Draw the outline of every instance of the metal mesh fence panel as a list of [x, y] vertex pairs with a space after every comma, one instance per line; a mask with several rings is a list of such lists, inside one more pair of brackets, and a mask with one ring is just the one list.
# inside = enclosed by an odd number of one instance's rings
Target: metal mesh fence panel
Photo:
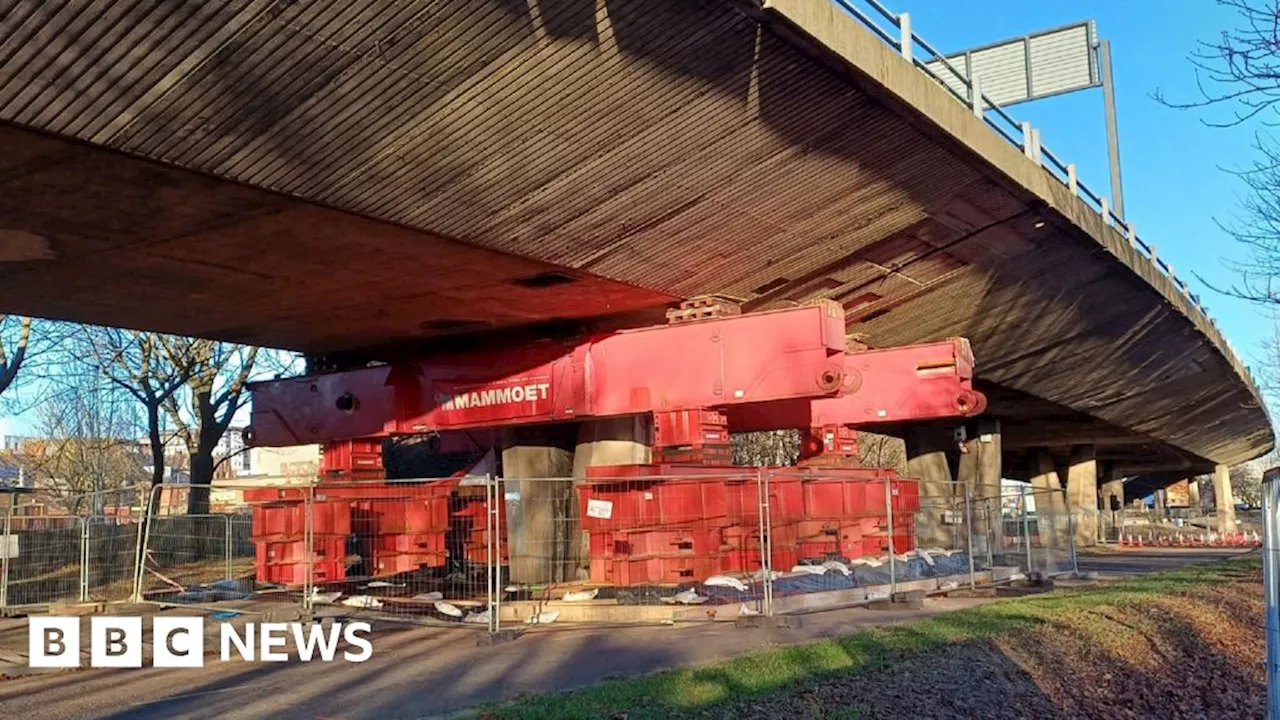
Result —
[[760, 510], [764, 478], [756, 471], [728, 472], [723, 468], [683, 469], [679, 475], [654, 475], [651, 466], [629, 466], [632, 474], [621, 474], [621, 468], [603, 468], [585, 478], [508, 479], [503, 484], [506, 550], [501, 556], [495, 602], [499, 628], [582, 623], [662, 623], [732, 619], [765, 613], [767, 546], [765, 519]]
[[1026, 486], [1002, 490], [1000, 495], [974, 499], [973, 510], [985, 518], [989, 561], [992, 565], [1016, 568], [1023, 573], [1059, 574], [1076, 571], [1077, 533], [1096, 533], [1096, 526], [1080, 526], [1067, 508], [1064, 492], [1056, 490], [1038, 489]]
[[302, 604], [309, 595], [315, 559], [310, 551], [310, 488], [270, 484], [259, 486], [240, 484], [231, 488], [166, 484], [149, 489], [150, 514], [136, 523], [144, 548], [132, 564], [135, 599], [145, 602], [204, 605], [248, 599], [261, 591], [280, 588], [296, 591], [274, 598]]
[[130, 598], [138, 547], [142, 503], [148, 491], [147, 487], [132, 487], [103, 493], [96, 514], [87, 515], [83, 529], [83, 573], [86, 591], [83, 598], [98, 601], [122, 601]]
[[888, 598], [898, 583], [915, 589], [937, 590], [938, 578], [952, 574], [952, 565], [967, 570], [967, 558], [959, 548], [967, 547], [967, 534], [962, 525], [928, 538], [933, 542], [927, 550], [917, 544], [918, 533], [936, 531], [933, 521], [955, 506], [963, 519], [963, 495], [957, 501], [950, 484], [945, 489], [944, 497], [924, 499], [916, 481], [899, 478], [893, 470], [852, 468], [848, 469], [784, 469], [768, 471], [768, 523], [772, 565], [772, 609], [778, 614], [802, 613], [853, 605]]
[[138, 494], [137, 488], [114, 488], [80, 493], [43, 489], [23, 494], [9, 493], [0, 547], [0, 607], [38, 606], [66, 602], [125, 599], [129, 594], [132, 558], [136, 545], [136, 530], [131, 513]]
[[501, 552], [489, 522], [503, 523], [506, 514], [491, 519], [493, 484], [486, 476], [341, 483], [326, 481], [314, 489], [314, 533], [312, 543], [316, 560], [316, 600], [321, 604], [339, 604], [375, 612], [485, 628], [491, 620], [486, 614], [492, 591], [492, 564], [498, 561], [491, 552]]

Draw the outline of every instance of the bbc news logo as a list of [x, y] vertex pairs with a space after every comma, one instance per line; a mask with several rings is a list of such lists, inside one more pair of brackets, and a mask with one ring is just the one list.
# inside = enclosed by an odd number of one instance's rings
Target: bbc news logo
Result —
[[[248, 661], [285, 662], [290, 659], [290, 645], [300, 661], [332, 662], [340, 656], [345, 662], [362, 663], [371, 657], [370, 624], [364, 622], [334, 623], [327, 628], [317, 623], [249, 623], [240, 628], [225, 622], [219, 624], [220, 661], [229, 661], [237, 658]], [[170, 668], [197, 668], [205, 665], [205, 618], [185, 616], [157, 616], [152, 619], [152, 666]], [[143, 621], [142, 617], [111, 616], [90, 618], [90, 667], [143, 668]], [[29, 617], [29, 666], [44, 668], [75, 668], [81, 666], [81, 623], [79, 617]], [[343, 640], [347, 647], [339, 656], [338, 649]]]

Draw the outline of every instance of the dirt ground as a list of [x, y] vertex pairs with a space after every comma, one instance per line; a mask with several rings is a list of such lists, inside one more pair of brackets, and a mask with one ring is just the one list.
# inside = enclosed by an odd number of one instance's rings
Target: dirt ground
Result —
[[936, 718], [1196, 718], [1219, 719], [1264, 717], [1266, 704], [1264, 615], [1260, 570], [1250, 569], [1223, 586], [1199, 587], [1104, 605], [1057, 612], [1030, 631], [1003, 635], [987, 640], [953, 644], [903, 658], [871, 672], [814, 683], [782, 694], [724, 709], [714, 715], [727, 718], [862, 718], [918, 720]]

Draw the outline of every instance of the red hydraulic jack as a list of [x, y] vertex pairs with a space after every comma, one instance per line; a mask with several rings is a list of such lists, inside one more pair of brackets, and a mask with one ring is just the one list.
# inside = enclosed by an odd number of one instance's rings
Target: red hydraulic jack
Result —
[[[909, 516], [919, 505], [895, 485], [904, 505], [895, 508], [895, 537], [878, 536], [873, 505], [854, 496], [899, 481], [893, 471], [860, 469], [855, 427], [973, 416], [985, 410], [986, 398], [972, 388], [973, 358], [967, 340], [956, 338], [905, 347], [870, 349], [846, 341], [843, 309], [831, 300], [786, 310], [744, 314], [723, 301], [694, 300], [668, 312], [668, 325], [622, 331], [574, 342], [539, 342], [503, 351], [443, 353], [426, 360], [254, 384], [251, 426], [247, 439], [252, 446], [277, 446], [322, 443], [325, 451], [320, 484], [357, 481], [374, 494], [385, 485], [380, 442], [388, 437], [554, 423], [630, 415], [650, 415], [654, 426], [653, 465], [593, 468], [580, 495], [584, 507], [583, 528], [593, 533], [592, 579], [623, 584], [694, 580], [749, 564], [752, 551], [758, 559], [759, 539], [725, 543], [745, 530], [708, 514], [691, 528], [644, 521], [595, 522], [584, 509], [588, 500], [614, 491], [616, 482], [593, 489], [594, 477], [692, 475], [705, 487], [687, 490], [705, 495], [712, 483], [725, 497], [743, 494], [724, 479], [744, 469], [731, 467], [729, 432], [797, 428], [807, 432], [800, 457], [803, 468], [823, 468], [823, 477], [850, 487], [820, 487], [794, 468], [779, 472], [795, 485], [777, 491], [795, 497], [788, 522], [801, 548], [810, 517], [846, 518], [844, 541], [814, 550], [854, 558], [859, 552], [910, 548]], [[732, 550], [724, 561], [686, 568], [632, 553], [611, 565], [596, 558], [617, 557], [614, 535], [627, 533], [627, 546], [645, 549], [661, 542], [642, 533], [698, 532], [716, 525], [715, 543]]]

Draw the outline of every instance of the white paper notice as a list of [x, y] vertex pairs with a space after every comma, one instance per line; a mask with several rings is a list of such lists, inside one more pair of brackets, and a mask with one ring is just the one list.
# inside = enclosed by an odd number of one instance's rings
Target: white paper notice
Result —
[[608, 519], [612, 518], [613, 502], [609, 501], [589, 499], [587, 505], [586, 515], [591, 518]]

